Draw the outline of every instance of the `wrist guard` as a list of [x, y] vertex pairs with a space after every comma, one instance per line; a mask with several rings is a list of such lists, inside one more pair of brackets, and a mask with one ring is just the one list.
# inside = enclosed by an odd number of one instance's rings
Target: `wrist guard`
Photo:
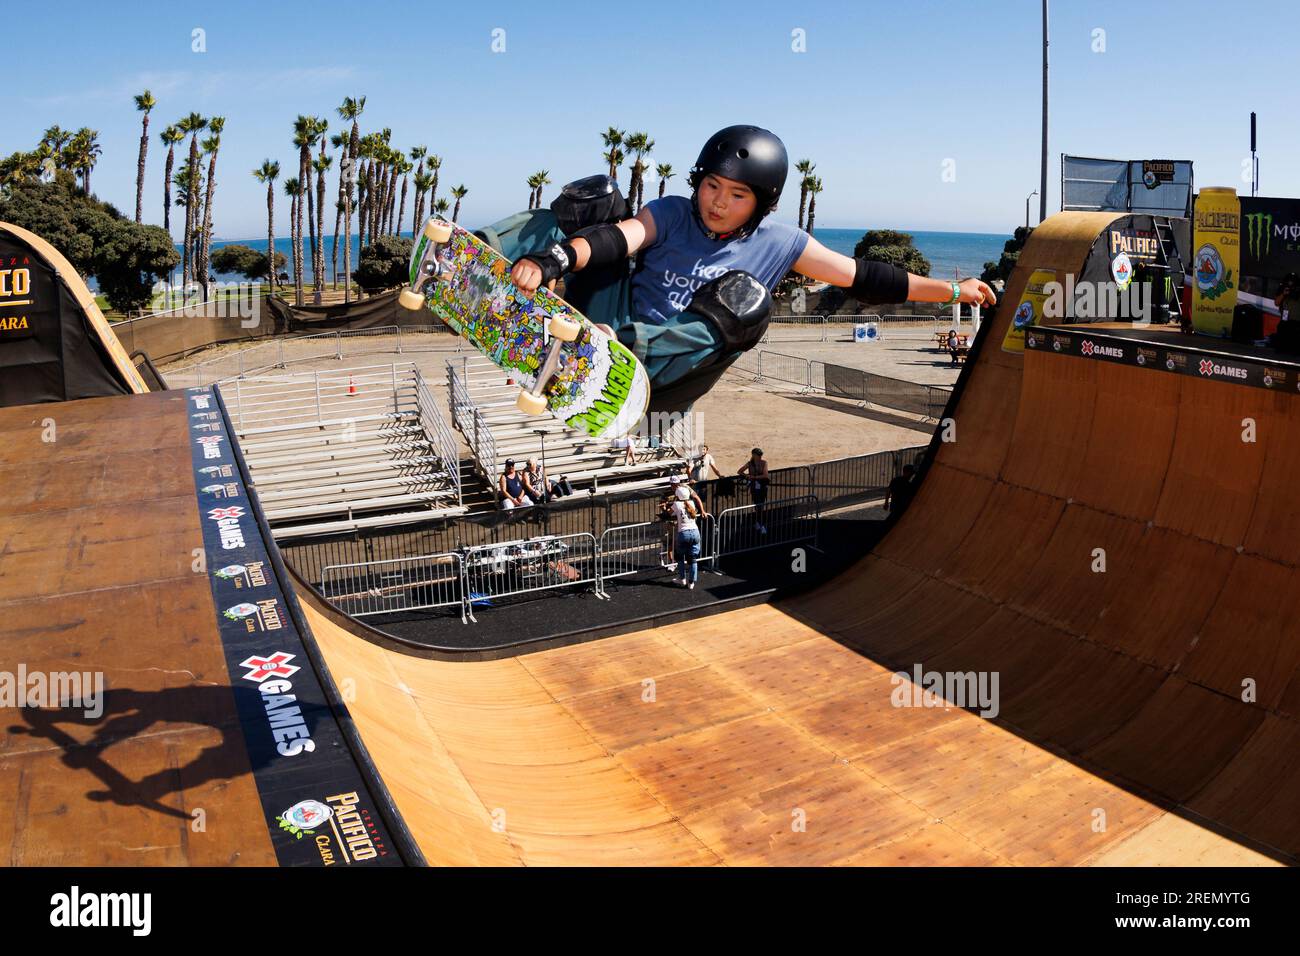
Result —
[[908, 273], [895, 265], [859, 258], [855, 260], [856, 267], [854, 280], [848, 291], [855, 298], [865, 303], [877, 303], [884, 304], [907, 302], [909, 284]]
[[571, 271], [576, 261], [576, 255], [570, 243], [566, 240], [539, 252], [531, 253], [521, 256], [519, 260], [527, 260], [536, 264], [542, 271], [542, 284], [545, 284]]

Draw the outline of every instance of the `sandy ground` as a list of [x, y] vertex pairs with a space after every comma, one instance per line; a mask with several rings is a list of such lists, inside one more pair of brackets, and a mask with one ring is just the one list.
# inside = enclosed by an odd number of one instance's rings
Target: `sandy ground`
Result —
[[[928, 442], [934, 423], [906, 414], [813, 394], [800, 394], [797, 386], [771, 382], [756, 385], [751, 374], [733, 368], [696, 406], [696, 440], [707, 443], [723, 474], [732, 473], [748, 458], [751, 447], [762, 447], [770, 467], [777, 468], [912, 446]], [[763, 350], [862, 369], [918, 383], [950, 386], [958, 374], [921, 334], [868, 345], [851, 343], [840, 329], [838, 340], [822, 342], [805, 330], [776, 329], [773, 341], [759, 346]], [[396, 336], [344, 338], [344, 359], [306, 357], [322, 351], [323, 342], [284, 342], [288, 368], [269, 373], [340, 372], [350, 368], [408, 362], [417, 364], [446, 408], [446, 360], [457, 355], [450, 335], [403, 335], [403, 352], [399, 354]], [[199, 360], [230, 359], [206, 368], [203, 380], [233, 372], [240, 345], [219, 346], [160, 368], [172, 388], [199, 384], [199, 374], [184, 370]], [[258, 354], [269, 358], [275, 350], [262, 347]]]

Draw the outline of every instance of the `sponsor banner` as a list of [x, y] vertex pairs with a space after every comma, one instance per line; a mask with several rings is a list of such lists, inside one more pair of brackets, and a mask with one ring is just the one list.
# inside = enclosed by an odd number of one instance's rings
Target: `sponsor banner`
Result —
[[311, 665], [263, 539], [231, 447], [232, 439], [210, 387], [188, 389], [191, 449], [208, 574], [232, 689], [268, 830], [281, 865], [330, 866], [360, 864], [400, 864], [400, 860]]
[[1234, 189], [1225, 187], [1206, 187], [1196, 197], [1194, 222], [1192, 270], [1192, 323], [1196, 331], [1215, 336], [1230, 335], [1240, 281], [1240, 256], [1241, 218], [1240, 203]]
[[1300, 273], [1300, 199], [1257, 197], [1241, 197], [1241, 271], [1247, 275], [1279, 279], [1291, 272]]
[[1026, 329], [1043, 321], [1045, 304], [1049, 296], [1046, 285], [1057, 281], [1057, 274], [1055, 270], [1047, 269], [1035, 269], [1029, 278], [1025, 290], [1004, 336], [1002, 347], [1004, 351], [1016, 353], [1024, 352]]
[[34, 338], [38, 326], [48, 327], [58, 323], [59, 294], [52, 272], [35, 258], [24, 245], [0, 238], [0, 347], [6, 343]]
[[1157, 341], [1143, 341], [1062, 329], [1030, 329], [1026, 336], [1026, 348], [1032, 351], [1046, 351], [1191, 376], [1206, 380], [1222, 381], [1270, 390], [1300, 394], [1300, 366], [1290, 366], [1271, 360], [1165, 345]]

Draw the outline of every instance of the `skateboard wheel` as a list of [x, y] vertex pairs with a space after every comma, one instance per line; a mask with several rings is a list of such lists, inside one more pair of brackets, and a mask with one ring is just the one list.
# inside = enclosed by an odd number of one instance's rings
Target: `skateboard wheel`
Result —
[[410, 288], [403, 290], [399, 295], [398, 300], [399, 304], [407, 310], [416, 311], [423, 309], [426, 301], [424, 295]]
[[544, 395], [535, 395], [530, 392], [521, 390], [517, 398], [517, 408], [526, 414], [534, 416], [547, 412], [547, 402]]
[[549, 332], [551, 336], [561, 341], [570, 342], [575, 341], [581, 332], [581, 324], [559, 316], [551, 316], [549, 323]]
[[439, 220], [434, 220], [430, 219], [426, 224], [423, 231], [424, 236], [432, 242], [442, 244], [448, 241], [452, 232], [452, 227], [448, 224]]

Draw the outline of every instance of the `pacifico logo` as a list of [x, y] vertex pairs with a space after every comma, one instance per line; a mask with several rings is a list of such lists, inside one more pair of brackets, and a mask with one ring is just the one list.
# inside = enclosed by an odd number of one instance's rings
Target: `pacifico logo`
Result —
[[1208, 377], [1216, 375], [1245, 380], [1248, 376], [1248, 371], [1244, 368], [1216, 364], [1211, 359], [1203, 359], [1199, 362], [1198, 370], [1201, 375]]

